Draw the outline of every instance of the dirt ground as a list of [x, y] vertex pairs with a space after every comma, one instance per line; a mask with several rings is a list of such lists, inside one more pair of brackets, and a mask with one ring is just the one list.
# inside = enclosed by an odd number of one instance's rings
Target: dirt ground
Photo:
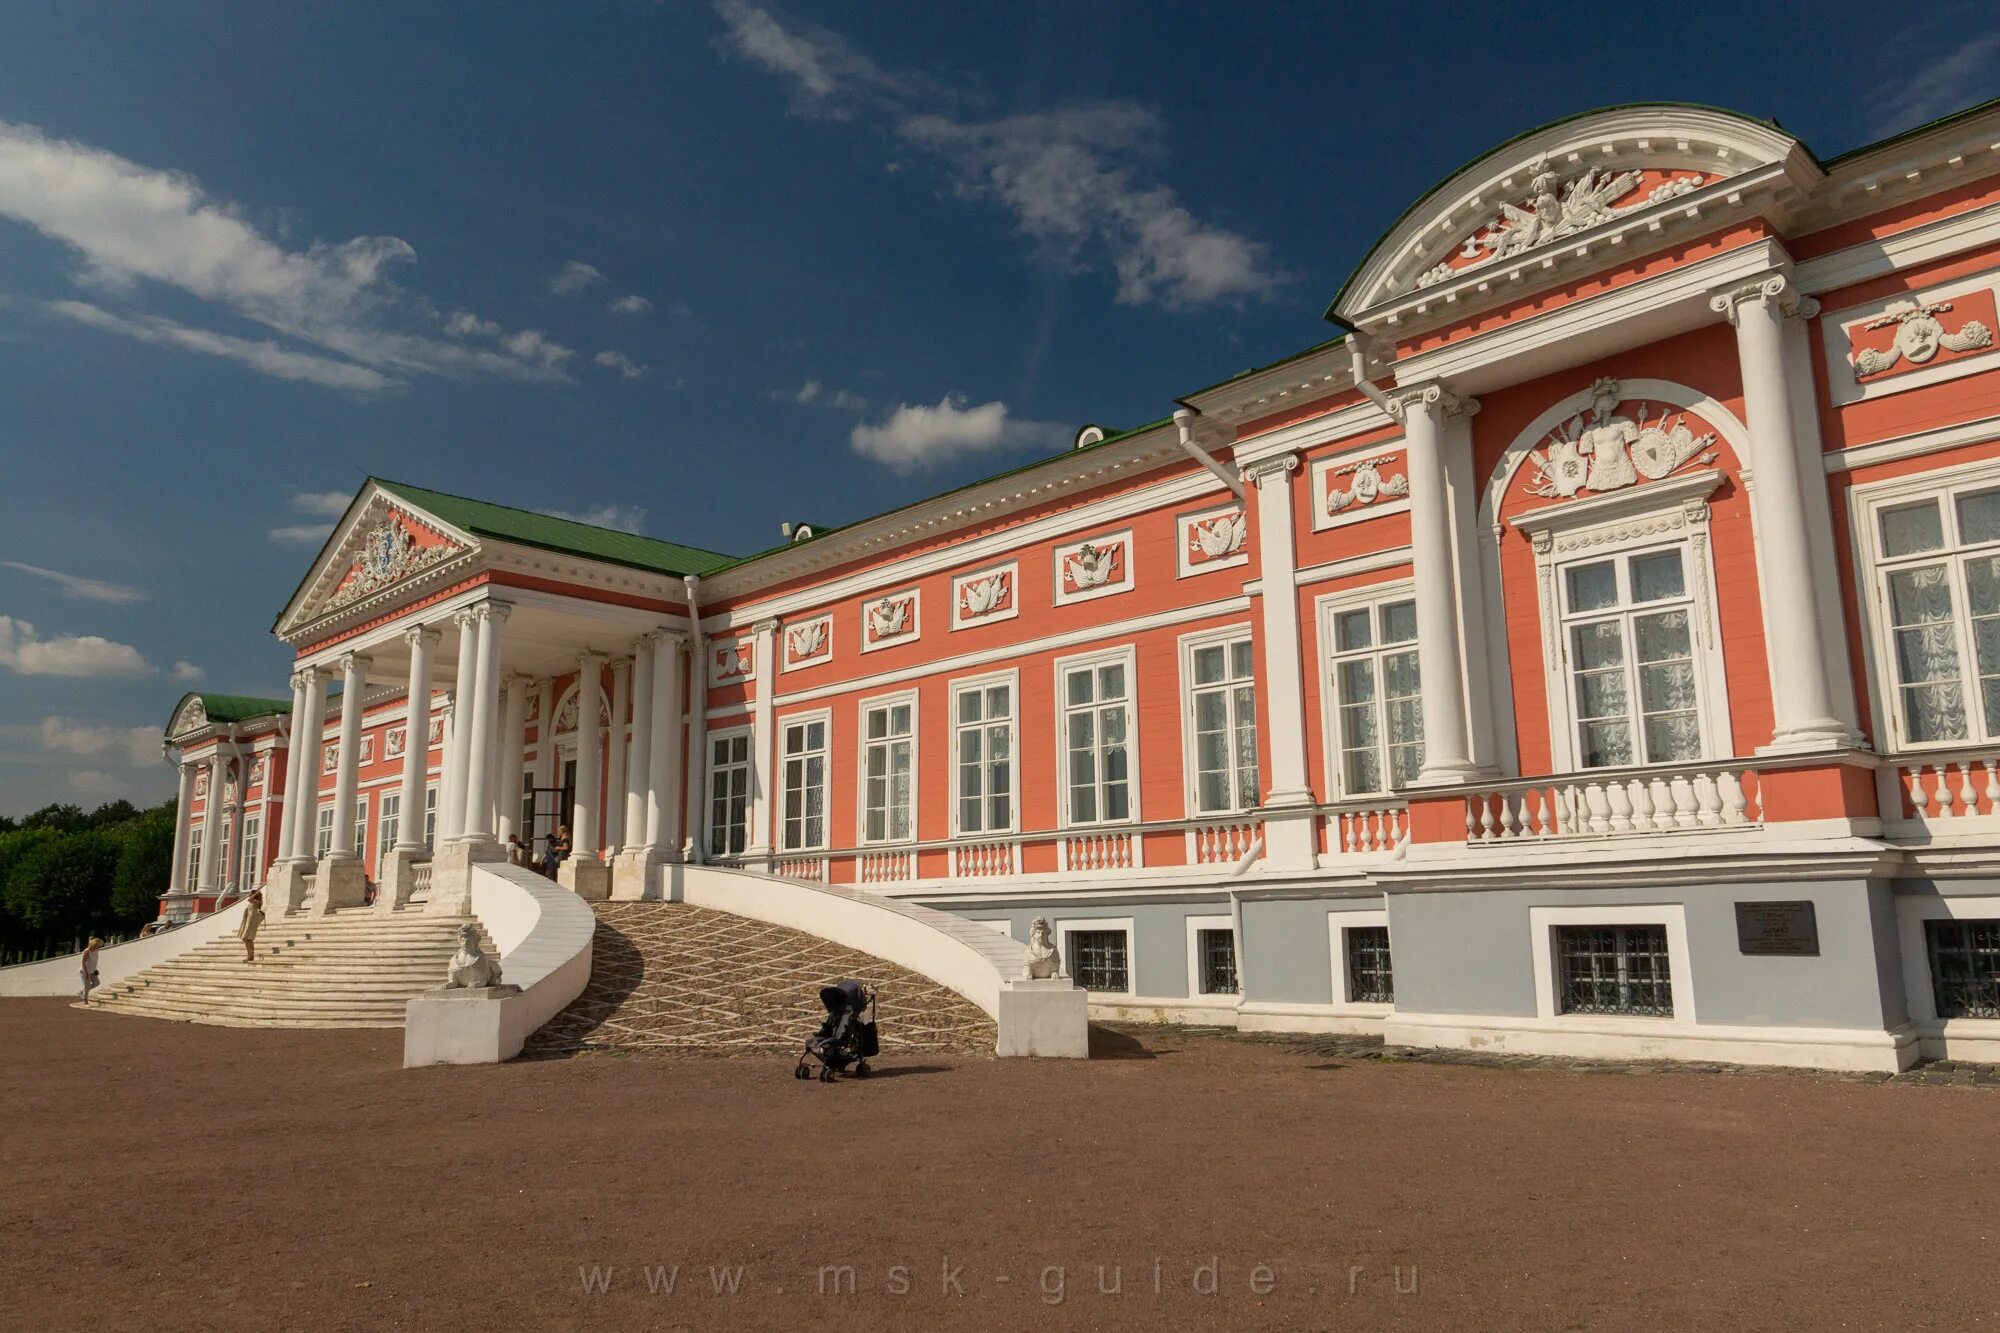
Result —
[[1988, 1090], [1865, 1084], [1799, 1075], [1611, 1074], [1330, 1060], [1268, 1044], [1174, 1032], [1099, 1033], [1104, 1057], [1086, 1063], [901, 1056], [867, 1082], [796, 1083], [786, 1059], [588, 1057], [477, 1068], [398, 1069], [400, 1033], [227, 1030], [76, 1011], [58, 1001], [0, 1001], [0, 1326], [29, 1329], [1021, 1328], [1961, 1327], [2000, 1319], [1998, 1094]]

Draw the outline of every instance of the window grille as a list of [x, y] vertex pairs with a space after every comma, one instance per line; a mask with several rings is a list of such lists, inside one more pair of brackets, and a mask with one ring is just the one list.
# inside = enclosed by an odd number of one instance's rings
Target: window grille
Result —
[[2000, 919], [1934, 920], [1925, 923], [1936, 1012], [1940, 1018], [2000, 1018]]
[[1120, 930], [1081, 930], [1068, 933], [1069, 968], [1072, 978], [1087, 991], [1122, 993], [1130, 992], [1128, 932]]
[[1197, 949], [1199, 965], [1199, 993], [1213, 995], [1237, 994], [1239, 990], [1233, 931], [1219, 928], [1197, 930]]
[[1394, 1002], [1393, 972], [1388, 930], [1386, 926], [1345, 928], [1349, 1002], [1389, 1004]]
[[1664, 925], [1558, 927], [1556, 931], [1560, 964], [1561, 1012], [1570, 1013], [1669, 1016], [1673, 1014], [1668, 947]]

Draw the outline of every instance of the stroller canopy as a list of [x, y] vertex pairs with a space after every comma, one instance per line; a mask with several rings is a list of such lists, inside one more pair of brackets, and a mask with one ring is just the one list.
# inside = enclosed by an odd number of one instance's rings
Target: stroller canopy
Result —
[[844, 979], [832, 985], [822, 987], [819, 993], [822, 1004], [830, 1016], [838, 1016], [845, 1013], [858, 1014], [866, 1007], [867, 999], [864, 987], [856, 980]]

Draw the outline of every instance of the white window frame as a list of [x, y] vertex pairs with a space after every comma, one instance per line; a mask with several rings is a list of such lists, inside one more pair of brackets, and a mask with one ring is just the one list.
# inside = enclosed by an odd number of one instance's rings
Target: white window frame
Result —
[[371, 801], [369, 793], [365, 791], [357, 791], [355, 803], [354, 850], [355, 858], [365, 864], [367, 858], [369, 818]]
[[1093, 918], [1057, 919], [1056, 928], [1064, 975], [1074, 980], [1075, 975], [1069, 938], [1078, 931], [1121, 931], [1126, 936], [1126, 952], [1127, 988], [1122, 991], [1089, 991], [1089, 996], [1094, 1000], [1106, 997], [1132, 997], [1136, 995], [1137, 970], [1136, 937], [1133, 918]]
[[205, 829], [202, 823], [195, 822], [190, 824], [186, 863], [184, 869], [183, 892], [192, 894], [198, 890]]
[[[1142, 823], [1142, 778], [1136, 645], [1127, 644], [1059, 658], [1053, 662], [1054, 706], [1059, 823], [1061, 830], [1121, 829]], [[1115, 663], [1124, 666], [1127, 685], [1125, 703], [1127, 713], [1126, 742], [1128, 753], [1128, 817], [1118, 820], [1101, 819], [1085, 822], [1076, 820], [1071, 811], [1069, 769], [1069, 720], [1071, 709], [1067, 702], [1066, 682], [1069, 671], [1085, 667], [1094, 668]]]
[[234, 815], [225, 813], [220, 830], [220, 846], [222, 858], [218, 868], [217, 884], [219, 888], [232, 888], [237, 882], [231, 873], [234, 868], [230, 862], [231, 853], [235, 846], [233, 835], [234, 823]]
[[[1191, 1001], [1204, 1001], [1220, 1005], [1235, 1005], [1241, 1001], [1242, 974], [1241, 939], [1236, 937], [1232, 915], [1189, 915], [1185, 919], [1187, 954], [1187, 995]], [[1201, 989], [1201, 959], [1199, 945], [1201, 931], [1218, 931], [1230, 932], [1235, 956], [1238, 991], [1231, 993], [1205, 991]]]
[[[1932, 920], [1972, 920], [2000, 918], [2000, 896], [1957, 896], [1898, 894], [1895, 900], [1908, 1016], [1926, 1047], [1922, 1054], [1935, 1058], [1993, 1059], [1993, 1046], [1985, 1043], [2000, 1043], [2000, 1020], [1962, 1017], [1942, 1018], [1938, 1017], [1925, 924]], [[1975, 1042], [1983, 1045], [1958, 1055], [1951, 1053], [1955, 1042]]]
[[[1322, 595], [1314, 601], [1320, 654], [1319, 671], [1324, 790], [1334, 799], [1375, 798], [1387, 800], [1406, 789], [1393, 783], [1389, 767], [1387, 719], [1380, 659], [1387, 652], [1419, 651], [1415, 640], [1385, 646], [1379, 642], [1381, 609], [1387, 605], [1415, 599], [1415, 580], [1405, 578]], [[1348, 791], [1342, 756], [1337, 668], [1341, 662], [1365, 656], [1374, 663], [1377, 717], [1384, 784], [1380, 790], [1364, 792]], [[1336, 622], [1339, 615], [1364, 609], [1370, 614], [1371, 646], [1364, 650], [1341, 650], [1337, 643]]]
[[[1263, 740], [1257, 729], [1256, 708], [1261, 677], [1254, 656], [1254, 639], [1251, 623], [1247, 622], [1203, 630], [1181, 636], [1178, 641], [1183, 769], [1183, 808], [1188, 819], [1224, 819], [1261, 809], [1261, 771]], [[1197, 740], [1196, 693], [1221, 692], [1231, 695], [1246, 682], [1252, 691], [1251, 712], [1248, 722], [1257, 751], [1258, 769], [1253, 774], [1253, 788], [1258, 794], [1252, 804], [1244, 805], [1236, 800], [1234, 751], [1235, 729], [1231, 730], [1230, 802], [1224, 809], [1205, 810], [1200, 807], [1199, 761]], [[1230, 655], [1227, 649], [1239, 642], [1252, 644], [1252, 667], [1247, 679], [1232, 679], [1219, 686], [1196, 687], [1194, 660], [1198, 649], [1223, 646], [1226, 660]]]
[[[830, 845], [830, 826], [832, 814], [832, 781], [833, 725], [831, 709], [822, 709], [786, 715], [776, 723], [779, 741], [776, 759], [778, 770], [778, 801], [775, 813], [779, 850], [788, 855], [824, 851]], [[787, 735], [792, 729], [808, 727], [816, 723], [822, 727], [822, 745], [817, 751], [807, 750], [797, 757], [800, 763], [816, 752], [821, 760], [820, 780], [821, 836], [817, 842], [791, 843], [789, 837], [786, 802], [790, 793], [788, 771], [795, 757], [787, 753]], [[805, 815], [801, 812], [801, 828], [803, 832]]]
[[[1529, 920], [1538, 1020], [1553, 1026], [1586, 1028], [1602, 1032], [1645, 1034], [1692, 1028], [1697, 1021], [1684, 905], [1672, 903], [1629, 906], [1530, 906]], [[1670, 1016], [1571, 1013], [1561, 1011], [1561, 980], [1556, 969], [1555, 933], [1558, 927], [1649, 926], [1665, 926], [1669, 957], [1670, 985], [1674, 1013]]]
[[329, 854], [333, 840], [335, 811], [332, 802], [317, 806], [315, 830], [315, 860], [322, 860]]
[[378, 868], [386, 864], [395, 844], [395, 839], [400, 836], [400, 791], [383, 792], [378, 798], [378, 817], [376, 822], [377, 864]]
[[439, 784], [430, 782], [426, 787], [423, 817], [423, 840], [427, 849], [434, 851], [439, 794]]
[[239, 878], [245, 885], [255, 885], [261, 883], [261, 852], [263, 817], [261, 813], [252, 813], [244, 817]]
[[[1340, 911], [1328, 911], [1328, 924], [1332, 987], [1331, 1008], [1338, 1013], [1361, 1016], [1384, 1017], [1395, 1012], [1395, 1005], [1377, 1002], [1349, 1000], [1352, 986], [1348, 933], [1357, 929], [1389, 927], [1388, 913], [1384, 910]], [[1394, 943], [1392, 932], [1390, 942], [1392, 972], [1394, 968]]]
[[[862, 698], [857, 705], [857, 727], [855, 743], [857, 748], [855, 845], [867, 847], [903, 846], [919, 841], [921, 722], [918, 692], [915, 688]], [[910, 732], [907, 740], [910, 756], [908, 835], [900, 837], [888, 836], [872, 840], [868, 835], [868, 796], [870, 740], [867, 735], [870, 712], [907, 705], [910, 711]], [[892, 746], [898, 738], [890, 737], [874, 744]]]
[[1968, 727], [1967, 739], [1915, 742], [1907, 740], [1894, 664], [1895, 657], [1883, 564], [1892, 559], [1883, 553], [1879, 524], [1882, 511], [1935, 497], [1948, 533], [1956, 533], [1957, 518], [1951, 497], [1961, 492], [2000, 487], [2000, 460], [1985, 460], [1855, 487], [1849, 501], [1856, 546], [1857, 601], [1865, 626], [1862, 641], [1875, 745], [1882, 754], [1921, 753], [2000, 743], [2000, 734], [1983, 741], [1978, 735], [1985, 730], [1983, 700], [1979, 697], [1977, 664], [1970, 640], [1970, 613], [1962, 576], [1955, 572], [1965, 558], [1965, 547], [1957, 543], [1925, 556], [1893, 557], [1895, 564], [1938, 562], [1952, 567], [1955, 630], [1958, 641]]
[[[1688, 594], [1701, 753], [1687, 764], [1735, 758], [1716, 590], [1708, 497], [1726, 474], [1711, 468], [1584, 500], [1544, 506], [1510, 518], [1509, 523], [1529, 535], [1535, 553], [1544, 674], [1553, 767], [1557, 773], [1610, 772], [1633, 768], [1672, 768], [1674, 763], [1584, 769], [1581, 765], [1564, 613], [1566, 572], [1571, 566], [1626, 559], [1648, 551], [1679, 546]], [[1628, 715], [1635, 730], [1640, 724], [1636, 698]], [[1628, 662], [1634, 646], [1624, 645]]]
[[[714, 780], [721, 768], [742, 768], [745, 775], [744, 824], [744, 852], [751, 846], [755, 817], [755, 741], [753, 727], [745, 725], [707, 731], [703, 741], [702, 766], [702, 848], [706, 854], [733, 858], [745, 853], [715, 850], [713, 836], [716, 830], [714, 819]], [[715, 749], [718, 743], [739, 736], [745, 738], [745, 757], [742, 763], [719, 766], [715, 763]]]
[[[951, 836], [982, 840], [1014, 835], [1021, 829], [1020, 797], [1021, 793], [1021, 691], [1017, 667], [980, 676], [956, 678], [948, 682], [950, 743], [950, 774], [948, 788]], [[990, 720], [971, 725], [960, 723], [959, 699], [966, 693], [981, 693], [998, 684], [1006, 686], [1010, 692], [1009, 743], [1009, 822], [1005, 828], [987, 827], [976, 830], [965, 830], [961, 816], [962, 793], [959, 787], [962, 733], [975, 725], [983, 732], [991, 727]], [[990, 753], [982, 759], [983, 782], [991, 779]], [[988, 789], [981, 800], [994, 794]]]

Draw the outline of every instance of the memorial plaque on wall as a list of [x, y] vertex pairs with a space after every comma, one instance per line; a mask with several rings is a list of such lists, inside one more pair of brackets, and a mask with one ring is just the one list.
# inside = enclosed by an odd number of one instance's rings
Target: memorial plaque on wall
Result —
[[1740, 954], [1749, 955], [1817, 956], [1820, 952], [1817, 934], [1815, 908], [1811, 901], [1737, 901], [1735, 905]]

